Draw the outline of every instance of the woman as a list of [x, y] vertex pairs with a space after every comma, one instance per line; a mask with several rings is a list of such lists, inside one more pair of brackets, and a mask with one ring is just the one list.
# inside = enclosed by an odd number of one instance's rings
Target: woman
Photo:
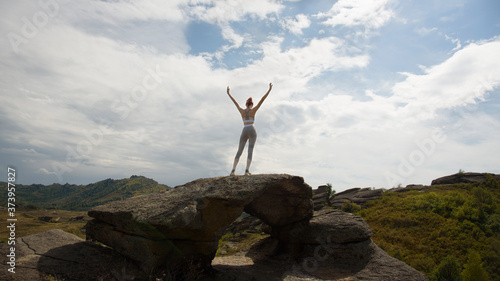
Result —
[[243, 119], [244, 127], [240, 137], [239, 146], [237, 153], [234, 160], [233, 168], [230, 175], [233, 176], [240, 157], [246, 144], [247, 140], [249, 140], [248, 154], [246, 170], [245, 171], [245, 175], [250, 175], [249, 168], [252, 160], [253, 150], [256, 141], [257, 133], [254, 124], [255, 118], [255, 114], [269, 94], [274, 84], [270, 83], [268, 92], [264, 95], [255, 108], [253, 106], [253, 102], [251, 97], [247, 100], [246, 105], [246, 109], [242, 109], [236, 101], [231, 95], [229, 85], [227, 88], [227, 93], [237, 108], [241, 115]]

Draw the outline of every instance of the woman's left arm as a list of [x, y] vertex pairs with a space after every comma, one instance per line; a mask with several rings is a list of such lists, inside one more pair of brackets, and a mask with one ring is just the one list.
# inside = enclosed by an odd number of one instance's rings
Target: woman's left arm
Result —
[[267, 92], [261, 99], [255, 108], [255, 111], [257, 111], [260, 107], [271, 91], [273, 86], [273, 85], [271, 82], [269, 85], [269, 90]]

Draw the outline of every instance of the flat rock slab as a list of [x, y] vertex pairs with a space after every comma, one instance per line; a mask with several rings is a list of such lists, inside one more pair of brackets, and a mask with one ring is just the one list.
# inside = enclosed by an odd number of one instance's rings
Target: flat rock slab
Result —
[[2, 261], [0, 267], [0, 280], [53, 280], [51, 279], [42, 279], [46, 276], [50, 275], [60, 280], [132, 280], [138, 276], [145, 277], [143, 273], [139, 270], [138, 266], [124, 258], [113, 253], [110, 249], [94, 244], [88, 242], [74, 235], [58, 229], [56, 229], [16, 239], [16, 264], [15, 273], [11, 273], [6, 270], [11, 267], [7, 264], [7, 253], [9, 246], [4, 243], [0, 246], [0, 250], [2, 257]]
[[139, 261], [148, 260], [147, 268], [178, 262], [186, 259], [196, 260], [208, 266], [216, 253], [218, 241], [228, 226], [244, 211], [260, 219], [272, 227], [280, 227], [309, 219], [313, 212], [311, 187], [305, 184], [302, 177], [280, 174], [264, 174], [266, 175], [235, 176], [199, 179], [174, 188], [165, 192], [144, 195], [95, 207], [88, 214], [95, 219], [87, 223], [87, 237], [109, 246], [118, 252], [130, 258]]

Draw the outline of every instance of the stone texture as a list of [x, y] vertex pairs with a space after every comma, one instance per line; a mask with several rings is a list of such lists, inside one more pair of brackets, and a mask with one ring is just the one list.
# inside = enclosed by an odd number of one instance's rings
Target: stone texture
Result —
[[333, 280], [341, 278], [350, 278], [353, 280], [375, 280], [379, 281], [383, 280], [392, 281], [422, 281], [429, 280], [424, 274], [414, 269], [403, 262], [391, 257], [381, 249], [372, 241], [372, 240], [368, 239], [360, 242], [338, 244], [337, 243], [310, 244], [305, 246], [302, 252], [302, 258], [298, 264], [294, 267], [294, 275], [297, 276], [306, 273], [315, 277], [321, 280]]
[[376, 245], [370, 238], [373, 234], [370, 228], [362, 218], [339, 210], [330, 210], [326, 209], [315, 213], [308, 226], [300, 232], [302, 247], [299, 262], [293, 268], [293, 276], [300, 276], [308, 274], [320, 280], [328, 280], [344, 278], [352, 278], [352, 280], [429, 280], [426, 276], [403, 262], [391, 257]]
[[[372, 232], [364, 220], [357, 216], [338, 210], [324, 209], [316, 212], [308, 224], [297, 224], [289, 230], [292, 235], [286, 236], [285, 232], [281, 233], [286, 237], [279, 240], [272, 237], [263, 240], [252, 246], [245, 255], [216, 258], [214, 262], [214, 268], [217, 273], [214, 280], [230, 280], [235, 281], [258, 280], [285, 280], [289, 281], [308, 280], [370, 280], [377, 281], [381, 280], [420, 281], [429, 280], [426, 276], [403, 262], [391, 257], [380, 248], [370, 239]], [[293, 242], [300, 246], [300, 250], [283, 252], [282, 242], [287, 238], [296, 238], [287, 242]]]
[[116, 251], [141, 263], [144, 269], [169, 266], [177, 266], [184, 263], [198, 263], [203, 268], [209, 267], [217, 249], [218, 241], [226, 229], [244, 211], [257, 217], [273, 228], [282, 228], [300, 221], [308, 220], [312, 215], [312, 192], [310, 186], [304, 183], [303, 178], [284, 174], [238, 176], [200, 179], [184, 184], [166, 192], [144, 195], [95, 207], [88, 214], [95, 219], [87, 223], [87, 239], [96, 240], [111, 247]]
[[330, 202], [329, 200], [330, 194], [326, 185], [322, 185], [317, 188], [319, 189], [313, 190], [313, 200], [314, 210], [316, 211], [322, 209], [322, 208], [330, 206]]
[[497, 180], [500, 180], [500, 175], [485, 173], [473, 173], [470, 172], [466, 173], [459, 173], [447, 176], [441, 177], [432, 181], [431, 184], [432, 185], [450, 184], [465, 183], [485, 182], [487, 181], [487, 177], [491, 177]]
[[331, 200], [331, 205], [339, 209], [346, 200], [354, 203], [362, 205], [368, 201], [377, 199], [383, 195], [383, 189], [359, 188], [353, 188], [348, 190], [335, 194]]
[[[16, 239], [16, 269], [14, 275], [6, 270], [10, 267], [6, 264], [6, 256], [9, 246], [4, 243], [0, 245], [0, 249], [2, 260], [0, 267], [0, 280], [50, 280], [42, 278], [45, 275], [50, 275], [55, 277], [59, 280], [76, 280], [80, 281], [91, 280], [132, 280], [135, 278], [141, 279], [146, 277], [142, 271], [133, 263], [122, 257], [118, 256], [109, 249], [86, 241], [72, 234], [56, 229]], [[128, 276], [128, 279], [123, 279]]]
[[330, 243], [349, 243], [363, 241], [369, 239], [374, 234], [366, 222], [360, 217], [339, 210], [329, 209], [324, 209], [315, 213], [313, 218], [310, 221], [308, 227], [303, 230], [300, 236], [303, 244], [313, 244], [320, 243], [317, 241], [324, 241]]

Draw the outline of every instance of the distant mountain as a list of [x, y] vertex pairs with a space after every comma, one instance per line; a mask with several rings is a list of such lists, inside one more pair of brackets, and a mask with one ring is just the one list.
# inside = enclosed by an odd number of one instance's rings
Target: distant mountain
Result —
[[[55, 183], [50, 185], [33, 184], [31, 185], [20, 185], [16, 184], [15, 191], [16, 204], [29, 205], [35, 205], [39, 207], [78, 211], [85, 211], [95, 206], [101, 205], [108, 202], [120, 200], [143, 194], [164, 191], [171, 187], [159, 183], [151, 179], [141, 176], [134, 176], [129, 178], [117, 180], [109, 179], [86, 185], [63, 184], [63, 185]], [[7, 192], [0, 192], [0, 198], [1, 202], [7, 202]], [[7, 183], [0, 182], [0, 189], [7, 191]]]

